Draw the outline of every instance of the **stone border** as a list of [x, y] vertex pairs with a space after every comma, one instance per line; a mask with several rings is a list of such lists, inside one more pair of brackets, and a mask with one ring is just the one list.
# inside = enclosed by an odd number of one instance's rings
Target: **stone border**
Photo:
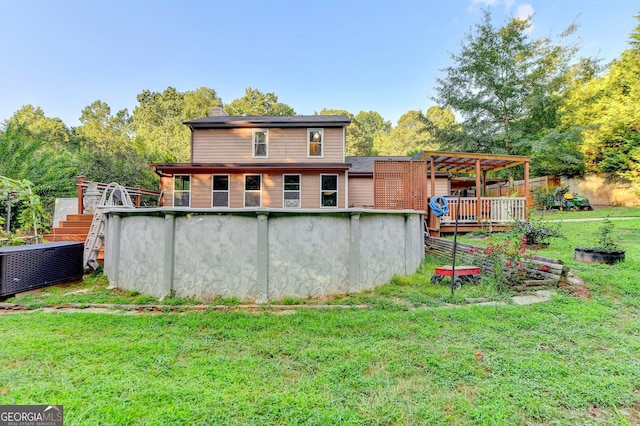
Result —
[[[101, 304], [68, 303], [47, 305], [36, 307], [26, 304], [0, 302], [0, 314], [42, 312], [60, 312], [113, 313], [174, 313], [215, 311], [222, 312], [233, 312], [237, 311], [250, 312], [258, 312], [262, 311], [280, 313], [298, 310], [331, 310], [368, 309], [373, 305], [360, 304], [356, 305], [329, 305], [325, 304], [319, 305], [268, 305], [246, 304], [229, 306], [225, 305], [161, 305]], [[511, 296], [512, 304], [520, 306], [546, 302], [550, 301], [557, 292], [548, 290], [539, 290], [530, 295]], [[491, 306], [506, 306], [510, 304], [503, 301], [493, 301], [483, 298], [466, 299], [466, 305], [444, 304], [440, 307], [459, 307], [484, 305]], [[430, 306], [431, 309], [439, 308]]]

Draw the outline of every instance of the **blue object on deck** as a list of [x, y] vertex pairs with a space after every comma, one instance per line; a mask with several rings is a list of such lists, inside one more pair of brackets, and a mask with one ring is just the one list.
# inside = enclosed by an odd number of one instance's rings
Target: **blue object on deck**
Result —
[[434, 196], [429, 200], [429, 205], [432, 211], [436, 217], [440, 217], [448, 213], [449, 213], [448, 202], [447, 198], [443, 196]]

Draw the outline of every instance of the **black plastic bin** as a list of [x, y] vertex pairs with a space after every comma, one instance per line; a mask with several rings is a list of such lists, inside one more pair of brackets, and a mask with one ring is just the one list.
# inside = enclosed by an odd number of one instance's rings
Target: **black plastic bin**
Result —
[[77, 280], [83, 278], [83, 258], [84, 244], [80, 242], [58, 242], [56, 243], [44, 243], [12, 247], [0, 248], [0, 296], [14, 295], [26, 291], [59, 283]]

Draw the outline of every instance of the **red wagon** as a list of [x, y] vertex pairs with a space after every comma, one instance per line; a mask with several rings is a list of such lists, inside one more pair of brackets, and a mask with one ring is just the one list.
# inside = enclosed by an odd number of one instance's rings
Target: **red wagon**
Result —
[[[478, 284], [480, 281], [481, 267], [477, 266], [455, 266], [455, 276], [453, 279], [453, 284], [455, 288], [460, 288], [464, 283], [473, 284]], [[431, 283], [433, 284], [441, 282], [445, 276], [452, 277], [452, 266], [448, 265], [448, 266], [439, 267], [435, 268], [435, 273], [431, 278]]]

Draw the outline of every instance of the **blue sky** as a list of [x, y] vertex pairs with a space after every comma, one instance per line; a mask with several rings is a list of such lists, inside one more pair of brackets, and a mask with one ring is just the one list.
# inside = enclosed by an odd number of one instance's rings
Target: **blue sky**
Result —
[[314, 1], [122, 0], [0, 0], [0, 123], [26, 104], [42, 107], [48, 117], [59, 117], [69, 126], [76, 126], [82, 109], [97, 99], [108, 103], [113, 113], [126, 107], [131, 113], [137, 104], [136, 95], [146, 89], [159, 92], [171, 86], [182, 92], [204, 86], [214, 89], [225, 103], [242, 96], [247, 86], [275, 94], [299, 114], [311, 114], [324, 108], [345, 109], [355, 114], [361, 111], [376, 111], [394, 124], [400, 116], [410, 110], [430, 108], [437, 78], [444, 76], [440, 70], [450, 64], [450, 52], [457, 53], [464, 36], [480, 19], [482, 9], [490, 8], [495, 25], [502, 25], [509, 17], [533, 12], [532, 37], [554, 36], [576, 20], [582, 56], [595, 56], [609, 62], [627, 48], [628, 35], [639, 22], [633, 17], [640, 13], [638, 0], [474, 0]]

